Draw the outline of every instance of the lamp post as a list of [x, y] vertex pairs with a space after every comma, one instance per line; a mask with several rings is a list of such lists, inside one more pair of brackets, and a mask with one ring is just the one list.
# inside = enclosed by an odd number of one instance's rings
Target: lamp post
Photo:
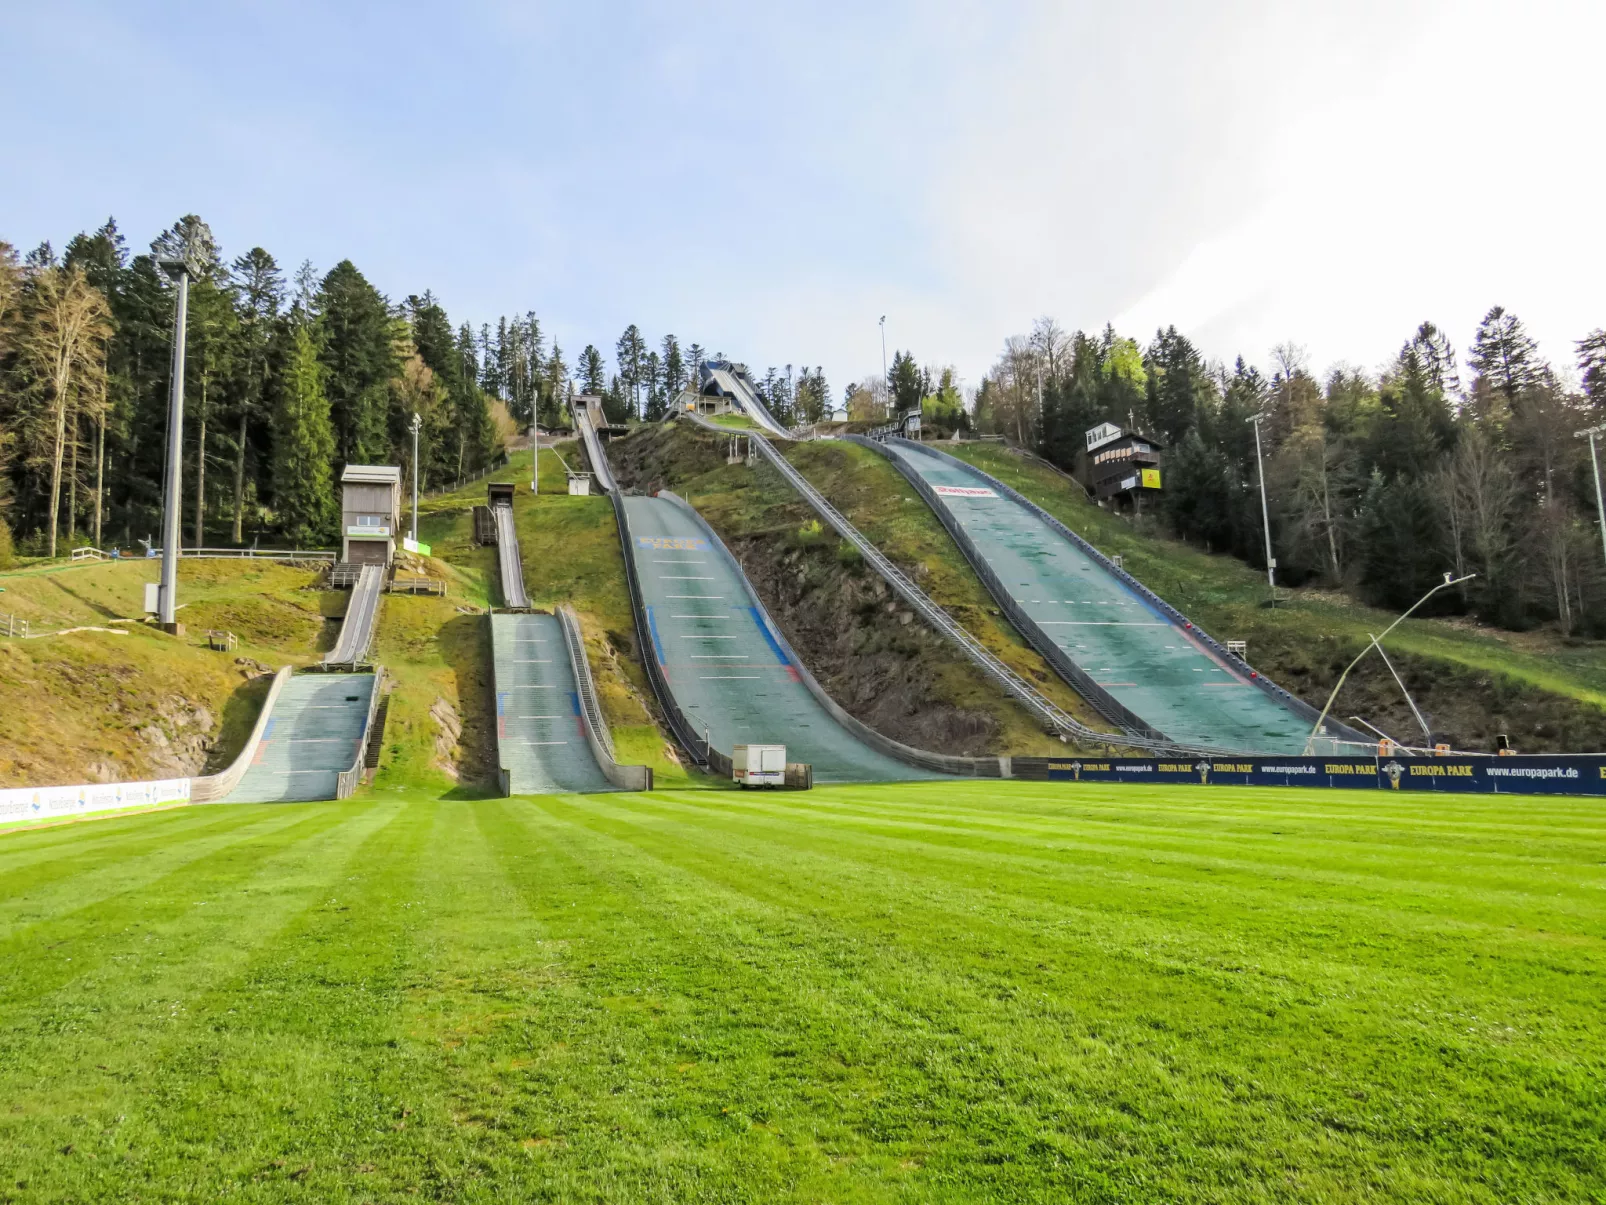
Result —
[[1257, 466], [1265, 543], [1268, 581], [1275, 603], [1275, 559], [1272, 554], [1272, 544], [1269, 526], [1269, 517], [1261, 443], [1261, 432], [1260, 423], [1266, 415], [1258, 412], [1246, 420], [1254, 425], [1257, 459]]
[[416, 548], [418, 536], [419, 484], [419, 436], [421, 425], [420, 415], [415, 411], [410, 425], [413, 436], [413, 456], [412, 460], [413, 496], [411, 538]]
[[883, 366], [883, 372], [882, 381], [884, 390], [890, 391], [887, 375], [887, 366], [885, 332], [886, 315], [882, 315], [879, 320]]
[[163, 630], [171, 634], [180, 633], [176, 618], [176, 581], [180, 547], [181, 464], [188, 286], [192, 269], [186, 253], [172, 252], [158, 256], [159, 267], [176, 282], [175, 314], [171, 364], [171, 379], [166, 456], [166, 486], [163, 503], [163, 545], [161, 581], [158, 599], [158, 618]]
[[1606, 425], [1598, 425], [1586, 430], [1575, 433], [1575, 437], [1589, 439], [1595, 488], [1597, 499], [1597, 512], [1602, 533], [1603, 551], [1606, 551], [1606, 506], [1602, 499], [1602, 485], [1596, 445], [1596, 436], [1606, 432]]
[[[1468, 574], [1456, 579], [1451, 573], [1446, 572], [1443, 579], [1385, 629], [1380, 636], [1369, 636], [1370, 642], [1346, 667], [1328, 698], [1304, 746], [1302, 756], [1309, 756], [1315, 739], [1348, 675], [1357, 663], [1375, 646], [1382, 655], [1381, 641], [1412, 613], [1438, 591], [1471, 579], [1476, 574]], [[1416, 709], [1407, 692], [1407, 700], [1415, 713]], [[1402, 692], [1405, 686], [1400, 682]]]

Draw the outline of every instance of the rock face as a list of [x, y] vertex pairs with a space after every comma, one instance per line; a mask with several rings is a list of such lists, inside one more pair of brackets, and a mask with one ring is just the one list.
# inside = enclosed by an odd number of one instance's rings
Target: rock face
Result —
[[428, 713], [438, 726], [434, 742], [436, 766], [456, 782], [460, 776], [462, 722], [456, 710], [448, 700], [438, 697]]
[[[201, 773], [214, 740], [218, 721], [206, 707], [181, 698], [163, 700], [157, 707], [155, 717], [135, 732], [147, 747], [146, 761], [152, 773], [162, 777], [184, 777]], [[92, 772], [115, 763], [97, 763]], [[114, 781], [111, 777], [99, 781]]]

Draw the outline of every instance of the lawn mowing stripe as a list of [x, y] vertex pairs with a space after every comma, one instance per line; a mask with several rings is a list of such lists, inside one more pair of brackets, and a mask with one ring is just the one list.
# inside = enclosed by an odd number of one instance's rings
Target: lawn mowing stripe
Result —
[[[1531, 1139], [1503, 1152], [1520, 1160], [1557, 1154], [1546, 1146], [1565, 1139], [1565, 1119], [1574, 1108], [1589, 1108], [1590, 1100], [1576, 1091], [1581, 1080], [1566, 1069], [1570, 1052], [1534, 1051], [1540, 1064], [1550, 1061], [1531, 1072], [1524, 1057], [1505, 1058], [1484, 1034], [1464, 1040], [1451, 1014], [1429, 1018], [1417, 1011], [1394, 1026], [1395, 1059], [1386, 1048], [1373, 1053], [1370, 1043], [1363, 1043], [1366, 1052], [1343, 1071], [1360, 1077], [1381, 1101], [1400, 1100], [1402, 1117], [1393, 1121], [1400, 1132], [1388, 1140], [1403, 1142], [1402, 1155], [1421, 1156], [1411, 1145], [1411, 1111], [1420, 1107], [1414, 1096], [1426, 1092], [1437, 1108], [1434, 1124], [1466, 1141], [1463, 1150], [1472, 1151], [1484, 1144], [1489, 1119], [1479, 1114], [1478, 1095], [1493, 1086], [1505, 1090], [1507, 1107], [1523, 1109], [1523, 1119], [1539, 1132]], [[1250, 1044], [1257, 1048], [1250, 1067], [1234, 1066], [1220, 1069], [1221, 1074], [1262, 1076], [1275, 1073], [1277, 1065], [1299, 1068], [1343, 1052], [1337, 1038], [1323, 1040], [1342, 1021], [1353, 1027], [1373, 1027], [1393, 1021], [1386, 1011], [1372, 1015], [1349, 1015], [1346, 999], [1355, 985], [1338, 983], [1326, 999], [1302, 1000], [1297, 978], [1292, 997], [1270, 1000], [1271, 1016], [1293, 1014], [1298, 1024], [1265, 1027], [1268, 1033], [1255, 1032]], [[1196, 1017], [1208, 1017], [1220, 982], [1196, 985], [1187, 978], [1166, 978], [1164, 965], [1157, 965], [1160, 976], [1146, 971], [1131, 980], [1136, 1000], [1152, 1007], [1160, 1003], [1141, 994], [1157, 980], [1171, 984], [1170, 995], [1187, 992], [1194, 1003], [1181, 1009], [1183, 1037], [1188, 1041], [1210, 1031], [1193, 1023]], [[1436, 1076], [1441, 1090], [1424, 1089], [1421, 1066], [1405, 1072], [1413, 1064], [1408, 1055], [1429, 1020], [1439, 1022], [1439, 1034], [1428, 1039], [1453, 1052], [1454, 1063]], [[763, 874], [750, 876], [748, 891], [757, 896], [774, 892], [799, 898], [818, 889], [821, 880], [814, 865], [789, 884], [772, 860]], [[886, 917], [898, 916], [924, 953], [937, 943], [944, 913], [940, 909], [910, 914], [906, 898], [887, 905]], [[703, 845], [710, 866], [702, 872], [712, 878], [730, 864], [730, 850], [722, 834], [718, 846]], [[1285, 1092], [1301, 1098], [1333, 1084], [1310, 1082], [1296, 1071]], [[957, 970], [931, 978], [930, 991], [952, 991], [965, 976]], [[587, 801], [588, 811], [620, 811], [642, 802], [638, 796], [604, 803]], [[822, 900], [855, 899], [854, 884], [835, 883], [819, 893]], [[1353, 1101], [1340, 1093], [1320, 1103], [1341, 1116], [1357, 1113]], [[1161, 1040], [1159, 1057], [1174, 1061], [1181, 1053], [1175, 1038]], [[1130, 1047], [1142, 1050], [1150, 1036], [1140, 1030], [1126, 1039]], [[1060, 987], [1061, 994], [1073, 994], [1079, 978], [1073, 974]], [[1298, 1100], [1289, 1100], [1292, 1123], [1309, 1121], [1298, 1113]], [[1259, 1005], [1239, 1010], [1258, 1026]], [[1279, 1063], [1268, 1062], [1262, 1046], [1277, 1047]], [[975, 904], [954, 909], [967, 916], [983, 912]], [[1591, 1046], [1599, 1042], [1598, 1024], [1592, 1019]], [[1367, 1129], [1358, 1115], [1344, 1124]], [[1457, 1077], [1458, 1065], [1473, 1067], [1466, 1075]], [[1219, 1071], [1206, 1067], [1205, 1079], [1217, 1076]], [[1380, 1138], [1392, 1133], [1388, 1126], [1379, 1126]], [[773, 841], [766, 848], [773, 851], [782, 843]], [[1186, 953], [1184, 943], [1176, 942], [1179, 953]], [[1286, 1039], [1286, 1048], [1277, 1046], [1277, 1039]], [[1555, 1092], [1552, 1099], [1538, 1085]]]
[[[252, 1025], [259, 1001], [235, 990], [248, 970], [283, 950], [286, 932], [310, 911], [326, 908], [331, 879], [355, 865], [406, 809], [367, 805], [279, 805], [326, 822], [297, 841], [263, 841], [252, 864], [256, 873], [243, 891], [233, 879], [207, 885], [218, 898], [203, 921], [193, 912], [159, 936], [174, 956], [149, 976], [128, 965], [77, 992], [95, 1002], [67, 1002], [71, 1008], [93, 1007], [118, 1023], [107, 1027], [63, 1027], [50, 1039], [37, 1039], [23, 1050], [39, 1070], [27, 1099], [33, 1127], [23, 1149], [36, 1158], [35, 1174], [61, 1173], [80, 1176], [83, 1197], [98, 1199], [125, 1193], [133, 1180], [150, 1176], [149, 1153], [165, 1151], [171, 1163], [155, 1180], [170, 1185], [189, 1183], [223, 1151], [196, 1136], [241, 1097], [251, 1095], [251, 1083], [229, 1084], [215, 1050], [236, 1011], [241, 1025]], [[184, 1108], [175, 1095], [188, 1076], [204, 1081], [212, 1097], [197, 1108]], [[101, 1147], [101, 1162], [64, 1164], [53, 1156], [63, 1140], [88, 1151]], [[241, 1131], [253, 1133], [283, 1111], [283, 1098]], [[168, 1132], [175, 1116], [187, 1118], [182, 1135]], [[0, 1115], [0, 1148], [6, 1143], [5, 1119]], [[88, 1069], [97, 1062], [107, 1065], [104, 1076]], [[225, 1195], [214, 1190], [197, 1194], [206, 1200]], [[217, 942], [217, 930], [226, 930], [230, 940]]]
[[[399, 1022], [400, 1004], [413, 977], [410, 930], [422, 921], [417, 875], [431, 847], [442, 848], [433, 820], [450, 805], [384, 800], [372, 806], [378, 818], [300, 900], [298, 909], [197, 1002], [189, 1029], [161, 1055], [161, 1093], [139, 1108], [139, 1122], [153, 1135], [171, 1114], [201, 1117], [189, 1139], [193, 1159], [215, 1185], [212, 1196], [257, 1182], [263, 1199], [278, 1199], [292, 1189], [311, 1201], [331, 1198], [331, 1178], [353, 1177], [362, 1196], [385, 1185], [355, 1174], [358, 1163], [399, 1164], [418, 1143], [417, 1133], [390, 1130], [417, 1097], [411, 1085], [419, 1064]], [[298, 1169], [321, 1162], [307, 1148], [333, 1140], [343, 1158], [299, 1174]], [[311, 1124], [273, 1125], [286, 1102]], [[166, 1170], [151, 1166], [152, 1184], [164, 1183]]]
[[73, 927], [82, 916], [94, 916], [106, 910], [111, 900], [126, 901], [151, 888], [159, 888], [182, 879], [195, 866], [250, 845], [284, 829], [320, 823], [316, 818], [266, 809], [235, 826], [197, 835], [191, 839], [124, 862], [112, 850], [103, 853], [99, 866], [81, 867], [74, 877], [45, 884], [34, 894], [11, 899], [0, 911], [0, 963], [7, 949], [24, 948], [30, 941], [43, 940], [44, 926]]
[[94, 872], [110, 862], [123, 868], [154, 854], [159, 855], [201, 839], [208, 839], [263, 823], [267, 818], [230, 808], [207, 808], [199, 823], [154, 826], [123, 830], [114, 840], [87, 841], [81, 846], [68, 846], [39, 851], [27, 862], [0, 863], [0, 924], [4, 924], [10, 901], [25, 894], [37, 892], [47, 885], [86, 872]]
[[[1491, 852], [1472, 854], [1460, 851], [1447, 868], [1432, 874], [1418, 870], [1421, 853], [1398, 850], [1387, 861], [1374, 857], [1369, 864], [1359, 864], [1357, 832], [1325, 840], [1316, 858], [1311, 837], [1264, 839], [1251, 845], [1239, 834], [1223, 834], [1206, 841], [1195, 829], [1187, 836], [1132, 824], [1146, 800], [1130, 794], [1123, 825], [1089, 834], [1090, 822], [1085, 815], [1066, 815], [1058, 825], [1034, 825], [1030, 833], [1014, 833], [994, 823], [968, 831], [954, 824], [930, 825], [928, 809], [906, 808], [901, 816], [866, 819], [859, 809], [836, 812], [838, 822], [889, 844], [883, 847], [896, 852], [904, 841], [927, 847], [959, 846], [968, 852], [986, 849], [1023, 860], [1022, 865], [1058, 860], [1059, 852], [1144, 858], [1147, 874], [1193, 878], [1203, 871], [1220, 877], [1209, 891], [1248, 893], [1285, 890], [1274, 882], [1295, 872], [1311, 886], [1342, 891], [1361, 900], [1378, 891], [1395, 891], [1408, 883], [1415, 896], [1460, 904], [1462, 913], [1504, 925], [1512, 907], [1531, 902], [1545, 906], [1541, 919], [1551, 922], [1592, 914], [1604, 879], [1596, 869], [1578, 864], [1571, 879], [1535, 869], [1540, 862], [1548, 872], [1559, 852], [1551, 841], [1527, 858]], [[763, 824], [786, 805], [775, 804], [750, 810], [734, 805], [717, 809], [734, 823]], [[707, 801], [655, 793], [634, 805], [639, 811], [651, 807], [653, 799], [697, 810], [707, 807]], [[804, 805], [790, 810], [798, 816], [820, 816], [820, 809]], [[1303, 851], [1297, 863], [1289, 861], [1295, 849]]]
[[[565, 1055], [539, 1061], [542, 1095], [554, 1102], [548, 1124], [571, 1136], [561, 1162], [572, 1199], [841, 1199], [843, 1182], [832, 1193], [805, 1190], [829, 1163], [821, 1143], [851, 1144], [862, 1157], [865, 1145], [826, 1112], [794, 1125], [779, 1094], [763, 1081], [772, 1061], [766, 1051], [755, 1064], [737, 1048], [770, 1017], [793, 1019], [820, 1006], [821, 998], [799, 999], [786, 977], [765, 974], [738, 951], [749, 945], [728, 935], [748, 927], [716, 901], [695, 910], [677, 909], [658, 891], [664, 879], [654, 866], [617, 860], [615, 844], [571, 823], [562, 798], [544, 797], [502, 812], [507, 831], [496, 848], [529, 850], [509, 871], [539, 921], [566, 947], [582, 991], [563, 994]], [[824, 1080], [838, 1084], [854, 1078], [851, 1068], [828, 1067]], [[638, 1086], [627, 1097], [607, 1087], [624, 1075]], [[613, 1163], [613, 1181], [599, 1181], [589, 1169]], [[727, 1184], [733, 1161], [743, 1173], [736, 1185]], [[660, 980], [667, 974], [677, 978], [672, 990]]]

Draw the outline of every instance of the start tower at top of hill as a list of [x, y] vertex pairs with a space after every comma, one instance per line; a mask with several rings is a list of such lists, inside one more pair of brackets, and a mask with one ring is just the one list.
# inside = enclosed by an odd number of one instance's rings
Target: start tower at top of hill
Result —
[[389, 565], [394, 557], [397, 535], [401, 522], [401, 470], [396, 466], [347, 465], [342, 475], [341, 562], [349, 564]]

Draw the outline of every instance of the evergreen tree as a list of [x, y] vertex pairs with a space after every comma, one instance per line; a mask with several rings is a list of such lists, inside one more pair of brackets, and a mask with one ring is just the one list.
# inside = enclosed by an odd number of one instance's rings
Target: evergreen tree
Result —
[[686, 379], [688, 386], [695, 387], [697, 383], [699, 367], [710, 358], [702, 345], [694, 342], [689, 345], [686, 355]]
[[274, 384], [274, 414], [275, 442], [273, 468], [274, 500], [279, 525], [286, 538], [298, 545], [319, 545], [335, 537], [339, 510], [333, 488], [335, 443], [330, 404], [323, 387], [325, 370], [307, 317], [297, 307], [278, 331]]
[[1508, 407], [1515, 405], [1524, 390], [1541, 384], [1546, 374], [1546, 369], [1533, 339], [1529, 336], [1520, 320], [1499, 306], [1494, 306], [1480, 323], [1468, 357], [1473, 367], [1504, 399]]
[[235, 392], [236, 432], [234, 444], [233, 516], [232, 541], [237, 544], [242, 542], [248, 451], [251, 446], [251, 427], [262, 420], [268, 395], [271, 347], [284, 293], [283, 276], [274, 258], [259, 246], [233, 261], [232, 268], [239, 310], [239, 346], [235, 359], [239, 379]]
[[671, 404], [687, 383], [687, 366], [676, 337], [671, 333], [663, 337], [661, 344], [661, 359], [663, 378], [663, 386], [667, 401]]
[[588, 395], [602, 397], [607, 391], [607, 384], [604, 361], [601, 354], [595, 346], [588, 344], [582, 353], [578, 370], [581, 378], [581, 391]]
[[1590, 405], [1598, 409], [1606, 408], [1606, 329], [1597, 329], [1577, 343], [1579, 373], [1583, 388]]
[[320, 357], [327, 371], [325, 386], [337, 435], [340, 459], [347, 463], [386, 463], [390, 457], [387, 422], [389, 383], [398, 371], [387, 302], [348, 260], [343, 260], [325, 276], [320, 291], [318, 328]]
[[619, 368], [620, 398], [626, 403], [629, 417], [637, 417], [640, 413], [640, 392], [645, 372], [646, 344], [637, 326], [631, 323], [622, 334], [616, 345], [616, 361]]
[[1147, 406], [1149, 422], [1158, 436], [1169, 443], [1175, 443], [1197, 426], [1201, 398], [1209, 396], [1213, 388], [1201, 356], [1194, 346], [1172, 326], [1157, 333], [1143, 362], [1147, 376]]
[[919, 408], [926, 391], [920, 370], [910, 352], [895, 352], [888, 374], [887, 386], [895, 414]]

